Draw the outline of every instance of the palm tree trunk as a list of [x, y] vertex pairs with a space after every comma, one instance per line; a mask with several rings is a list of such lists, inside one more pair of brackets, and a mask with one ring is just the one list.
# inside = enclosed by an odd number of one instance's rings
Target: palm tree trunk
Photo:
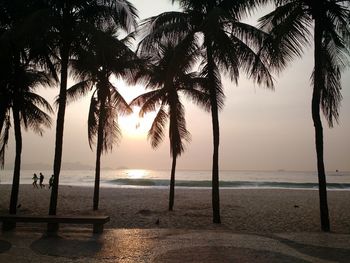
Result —
[[221, 223], [220, 214], [220, 206], [219, 183], [219, 130], [219, 125], [218, 110], [217, 103], [213, 102], [211, 108], [212, 115], [213, 137], [213, 153], [212, 176], [212, 195], [213, 217], [213, 223]]
[[213, 223], [221, 224], [220, 211], [220, 207], [219, 184], [219, 133], [220, 135], [219, 128], [219, 124], [218, 109], [216, 89], [215, 81], [214, 68], [214, 61], [212, 57], [211, 43], [207, 43], [207, 48], [208, 72], [208, 76], [210, 84], [210, 89], [209, 94], [210, 92], [211, 110], [212, 119], [213, 137], [213, 151], [212, 174], [212, 197], [213, 219]]
[[314, 76], [314, 82], [312, 102], [312, 115], [315, 131], [315, 140], [317, 159], [317, 164], [319, 187], [320, 211], [321, 222], [321, 226], [322, 230], [326, 232], [330, 231], [329, 214], [328, 210], [327, 197], [327, 187], [325, 171], [323, 153], [323, 130], [322, 123], [320, 115], [320, 111], [321, 89], [324, 85], [324, 81], [322, 64], [322, 28], [319, 19], [315, 17], [315, 27], [314, 40], [315, 44], [314, 59], [315, 63]]
[[[19, 190], [20, 176], [21, 157], [22, 147], [22, 139], [21, 132], [20, 119], [20, 115], [18, 107], [15, 104], [13, 107], [13, 113], [14, 127], [15, 137], [16, 151], [14, 167], [13, 180], [11, 194], [9, 210], [10, 215], [11, 214], [16, 214]], [[15, 228], [16, 224], [17, 223], [11, 222], [7, 222], [5, 227], [4, 228], [8, 230], [11, 229]]]
[[173, 157], [171, 173], [170, 185], [169, 202], [169, 211], [173, 211], [174, 202], [175, 188], [175, 176], [176, 164], [177, 156], [174, 152], [173, 155]]
[[[61, 66], [61, 76], [60, 87], [59, 102], [57, 118], [56, 129], [56, 133], [55, 152], [53, 170], [54, 168], [54, 178], [51, 193], [49, 212], [49, 215], [56, 215], [57, 204], [58, 194], [59, 178], [61, 167], [62, 156], [63, 144], [64, 122], [66, 105], [67, 81], [68, 70], [69, 48], [69, 44], [67, 43], [62, 47], [61, 58], [62, 59]], [[58, 229], [58, 224], [52, 223], [48, 223], [48, 232], [56, 232]]]
[[95, 178], [94, 190], [93, 205], [93, 210], [98, 210], [99, 200], [100, 176], [100, 162], [102, 150], [103, 142], [104, 138], [103, 137], [104, 124], [105, 116], [105, 111], [104, 109], [105, 105], [105, 101], [104, 99], [101, 103], [99, 118], [98, 129], [97, 144], [96, 157]]

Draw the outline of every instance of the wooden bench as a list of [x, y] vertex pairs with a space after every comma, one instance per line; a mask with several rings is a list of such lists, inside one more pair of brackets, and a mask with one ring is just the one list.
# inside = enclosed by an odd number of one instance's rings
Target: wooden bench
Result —
[[[3, 229], [4, 231], [13, 229], [15, 227], [15, 223], [19, 222], [30, 223], [47, 223], [53, 225], [58, 225], [59, 223], [70, 224], [93, 224], [93, 233], [102, 233], [104, 224], [110, 221], [110, 216], [69, 216], [53, 215], [41, 216], [7, 215], [1, 215], [0, 219], [3, 223]], [[59, 229], [57, 227], [53, 229]]]

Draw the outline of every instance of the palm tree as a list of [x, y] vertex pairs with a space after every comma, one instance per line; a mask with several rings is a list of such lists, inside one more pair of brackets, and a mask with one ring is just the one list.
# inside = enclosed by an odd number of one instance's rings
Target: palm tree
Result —
[[[179, 92], [183, 92], [196, 102], [208, 110], [210, 109], [209, 96], [199, 88], [203, 88], [205, 82], [204, 79], [197, 77], [195, 73], [188, 73], [194, 58], [194, 53], [198, 52], [198, 49], [190, 50], [184, 50], [182, 46], [174, 47], [169, 43], [160, 47], [157, 54], [145, 54], [153, 57], [149, 59], [154, 63], [149, 67], [148, 71], [144, 72], [142, 77], [146, 84], [146, 89], [153, 89], [135, 98], [130, 104], [132, 106], [140, 106], [140, 117], [159, 108], [148, 134], [152, 147], [156, 149], [164, 138], [164, 130], [168, 121], [169, 121], [170, 154], [173, 158], [171, 172], [169, 200], [169, 211], [173, 211], [175, 190], [175, 174], [177, 157], [181, 155], [185, 149], [184, 142], [190, 140], [190, 134], [186, 128], [185, 113], [184, 107], [180, 99]], [[183, 54], [186, 55], [187, 59], [178, 59], [179, 48]]]
[[[135, 27], [137, 14], [135, 7], [126, 0], [106, 0], [102, 1], [96, 0], [42, 0], [43, 4], [42, 9], [38, 11], [35, 21], [42, 21], [41, 27], [46, 27], [46, 34], [50, 40], [53, 40], [51, 50], [57, 52], [52, 55], [58, 60], [60, 68], [60, 86], [56, 130], [55, 154], [53, 167], [54, 173], [54, 179], [50, 201], [49, 215], [56, 215], [58, 192], [59, 178], [61, 166], [63, 139], [64, 122], [67, 94], [67, 85], [69, 60], [75, 57], [81, 47], [82, 43], [86, 42], [90, 34], [97, 27], [102, 27], [106, 24], [113, 24], [118, 25], [120, 29], [128, 31]], [[58, 230], [58, 224], [49, 224], [48, 230], [52, 232]]]
[[277, 44], [283, 43], [290, 48], [285, 49], [283, 55], [287, 57], [285, 62], [292, 57], [301, 55], [303, 46], [311, 42], [311, 30], [313, 27], [314, 59], [314, 69], [312, 75], [313, 88], [312, 103], [312, 115], [315, 131], [315, 143], [316, 147], [319, 188], [321, 226], [323, 231], [330, 231], [329, 217], [327, 199], [327, 188], [323, 152], [323, 129], [320, 114], [320, 108], [328, 122], [329, 127], [333, 126], [334, 120], [338, 123], [339, 112], [339, 108], [342, 97], [341, 92], [341, 73], [347, 64], [350, 53], [350, 31], [349, 27], [350, 7], [350, 1], [318, 0], [319, 1], [297, 0], [282, 0], [276, 2], [276, 9], [272, 12], [261, 19], [261, 27], [271, 33]]
[[[43, 130], [42, 126], [49, 127], [51, 126], [51, 117], [45, 112], [53, 113], [51, 106], [44, 98], [39, 95], [34, 93], [36, 86], [51, 85], [51, 82], [46, 73], [38, 71], [34, 69], [30, 69], [25, 65], [18, 65], [15, 69], [6, 87], [1, 87], [0, 95], [3, 101], [5, 100], [6, 104], [2, 105], [0, 115], [2, 116], [0, 126], [3, 130], [0, 130], [1, 137], [0, 142], [0, 157], [1, 165], [4, 165], [5, 150], [8, 142], [11, 123], [10, 118], [11, 110], [12, 112], [16, 149], [12, 188], [9, 209], [9, 214], [16, 214], [17, 203], [18, 199], [20, 175], [22, 144], [22, 136], [21, 125], [23, 125], [26, 130], [30, 129], [42, 136]], [[14, 227], [15, 225], [10, 226]]]
[[100, 171], [100, 162], [101, 154], [112, 149], [114, 144], [119, 141], [121, 133], [118, 124], [117, 118], [119, 114], [131, 113], [132, 110], [114, 85], [109, 81], [112, 75], [119, 78], [133, 79], [136, 73], [140, 72], [143, 66], [143, 60], [140, 60], [126, 45], [132, 35], [127, 37], [122, 40], [117, 40], [115, 28], [109, 28], [104, 31], [98, 31], [93, 34], [88, 44], [79, 54], [80, 59], [72, 59], [71, 63], [74, 76], [81, 81], [68, 89], [67, 94], [69, 100], [75, 99], [85, 94], [89, 91], [93, 91], [91, 99], [88, 120], [88, 135], [90, 147], [94, 144], [97, 136], [95, 179], [93, 206], [94, 211], [98, 209], [99, 199]]
[[[1, 100], [0, 113], [0, 161], [2, 168], [4, 164], [5, 150], [8, 142], [11, 123], [11, 110], [12, 112], [16, 149], [16, 153], [14, 167], [13, 181], [9, 209], [9, 214], [16, 214], [19, 186], [21, 161], [22, 143], [22, 137], [21, 124], [26, 130], [30, 128], [35, 132], [42, 135], [43, 131], [42, 126], [50, 127], [51, 123], [50, 116], [45, 111], [52, 113], [52, 109], [48, 102], [42, 97], [34, 93], [37, 86], [48, 86], [52, 84], [51, 79], [47, 73], [39, 70], [37, 66], [33, 64], [33, 55], [30, 48], [28, 40], [25, 35], [20, 34], [23, 25], [26, 21], [24, 17], [30, 9], [31, 5], [24, 5], [21, 1], [5, 2], [1, 7], [1, 11], [6, 17], [2, 16], [1, 26], [0, 45], [1, 49], [0, 56], [0, 69], [2, 73], [0, 80], [0, 94]], [[16, 224], [6, 226], [12, 228]]]
[[40, 85], [50, 85], [51, 83], [45, 72], [39, 72], [35, 70], [29, 70], [21, 67], [16, 71], [16, 76], [20, 81], [13, 83], [9, 83], [10, 90], [5, 91], [7, 94], [2, 94], [4, 91], [1, 91], [1, 96], [7, 96], [8, 102], [5, 113], [1, 114], [5, 116], [3, 123], [0, 124], [4, 130], [1, 134], [1, 150], [0, 154], [2, 163], [0, 164], [3, 165], [5, 149], [9, 138], [10, 120], [10, 110], [12, 110], [13, 122], [16, 146], [16, 154], [14, 166], [14, 172], [11, 196], [9, 212], [11, 214], [16, 214], [19, 186], [21, 160], [22, 142], [21, 124], [26, 130], [30, 129], [42, 136], [43, 130], [42, 126], [49, 127], [51, 126], [51, 117], [45, 112], [54, 113], [50, 105], [44, 98], [39, 95], [34, 93], [36, 87]]
[[240, 70], [244, 71], [259, 84], [264, 84], [268, 87], [273, 87], [272, 77], [267, 67], [267, 56], [260, 56], [260, 47], [268, 36], [262, 31], [250, 25], [240, 22], [242, 17], [248, 13], [250, 8], [267, 1], [233, 1], [223, 0], [219, 1], [201, 0], [178, 0], [184, 12], [167, 12], [148, 19], [143, 23], [141, 30], [145, 35], [140, 44], [140, 49], [153, 53], [159, 48], [159, 44], [165, 40], [177, 43], [191, 43], [195, 42], [202, 47], [203, 53], [197, 58], [202, 60], [202, 74], [208, 81], [213, 132], [212, 186], [213, 223], [221, 223], [220, 212], [219, 183], [219, 110], [223, 107], [224, 96], [221, 79], [221, 72], [225, 72], [237, 83]]

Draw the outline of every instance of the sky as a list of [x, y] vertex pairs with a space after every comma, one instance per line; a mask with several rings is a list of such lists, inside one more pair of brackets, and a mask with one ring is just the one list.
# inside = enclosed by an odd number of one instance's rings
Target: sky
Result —
[[[226, 98], [224, 108], [220, 113], [220, 170], [274, 170], [283, 169], [287, 170], [310, 171], [316, 170], [316, 158], [314, 142], [314, 130], [311, 115], [311, 101], [312, 89], [310, 79], [313, 66], [312, 55], [313, 50], [311, 46], [305, 50], [304, 58], [295, 60], [280, 75], [274, 75], [275, 91], [268, 90], [253, 83], [242, 75], [237, 85], [223, 77]], [[113, 152], [102, 156], [102, 167], [116, 168], [123, 167], [138, 169], [170, 169], [171, 162], [168, 139], [166, 136], [159, 149], [153, 150], [147, 140], [147, 131], [155, 114], [147, 116], [142, 120], [138, 120], [137, 110], [132, 116], [119, 118], [123, 133], [120, 144], [114, 147]], [[178, 161], [177, 169], [207, 170], [211, 169], [212, 159], [212, 128], [210, 115], [182, 98], [185, 105], [187, 126], [193, 138]], [[90, 97], [86, 98], [68, 105], [65, 120], [63, 155], [62, 163], [79, 163], [94, 166], [96, 153], [89, 148], [87, 134], [87, 117]], [[340, 124], [329, 130], [324, 120], [325, 162], [328, 171], [340, 170], [350, 171], [350, 68], [343, 75], [343, 99], [340, 114]], [[23, 135], [22, 164], [39, 163], [52, 165], [54, 156], [56, 116], [53, 116], [53, 127], [41, 137], [29, 131]], [[165, 11], [178, 10], [178, 6], [172, 6], [171, 0], [130, 0], [139, 10], [140, 18], [146, 18]], [[144, 91], [141, 85], [129, 87], [121, 81], [113, 80], [121, 93], [129, 101]], [[58, 92], [58, 88], [41, 89], [40, 93], [52, 103]], [[13, 133], [6, 157], [7, 166], [12, 166], [14, 158]], [[252, 24], [264, 10], [248, 20]], [[70, 79], [69, 86], [74, 83]]]

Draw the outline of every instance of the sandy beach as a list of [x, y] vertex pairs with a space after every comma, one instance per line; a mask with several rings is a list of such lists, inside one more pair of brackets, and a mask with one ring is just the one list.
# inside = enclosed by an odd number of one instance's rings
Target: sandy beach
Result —
[[[93, 187], [80, 187], [60, 186], [59, 191], [58, 214], [67, 215], [76, 215], [99, 214], [108, 215], [112, 218], [105, 228], [159, 228], [186, 229], [204, 229], [208, 230], [215, 229], [230, 230], [236, 232], [256, 233], [279, 232], [315, 232], [320, 231], [318, 200], [318, 191], [310, 190], [262, 189], [221, 189], [221, 207], [222, 225], [214, 225], [211, 221], [211, 191], [207, 189], [176, 189], [175, 204], [175, 210], [171, 212], [167, 211], [168, 197], [168, 189], [100, 188], [100, 209], [96, 212], [92, 211], [92, 205]], [[350, 191], [329, 191], [329, 203], [332, 232], [339, 233], [350, 233]], [[19, 205], [18, 214], [36, 215], [47, 214], [49, 204], [50, 192], [47, 188], [43, 189], [35, 189], [30, 185], [20, 185]], [[10, 185], [0, 185], [0, 213], [6, 215], [10, 196]], [[158, 218], [160, 223], [156, 224]]]

